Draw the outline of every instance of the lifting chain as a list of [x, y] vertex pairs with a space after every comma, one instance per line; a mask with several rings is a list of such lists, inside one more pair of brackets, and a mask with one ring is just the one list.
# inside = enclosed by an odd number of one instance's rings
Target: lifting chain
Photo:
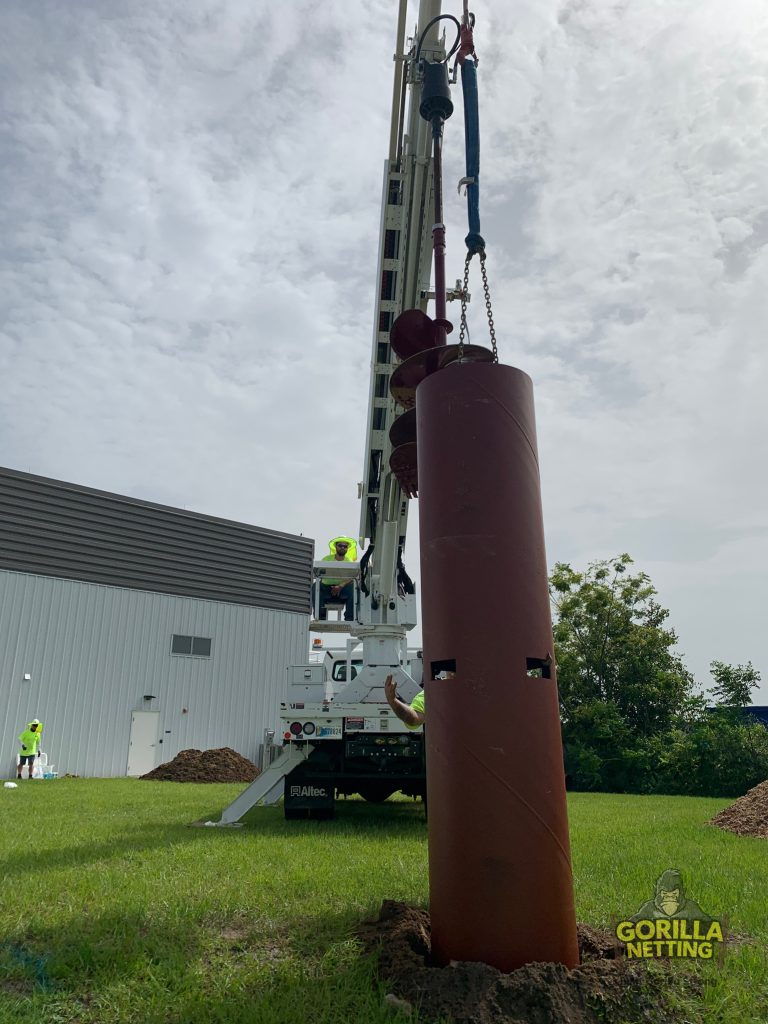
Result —
[[[463, 362], [465, 338], [469, 333], [467, 321], [467, 313], [469, 270], [473, 253], [467, 253], [465, 261], [461, 297], [461, 312], [458, 351], [458, 361]], [[480, 254], [480, 260], [486, 309], [493, 354], [492, 363], [498, 363], [498, 351], [486, 267], [486, 255], [484, 249]]]
[[492, 344], [493, 363], [498, 363], [498, 355], [495, 331], [486, 267], [486, 255], [484, 249], [480, 254], [480, 260], [486, 308], [489, 326], [489, 331]]
[[463, 360], [465, 335], [468, 333], [467, 320], [468, 287], [469, 275], [469, 270], [471, 258], [471, 253], [467, 253], [465, 261], [461, 295], [461, 309], [460, 326], [458, 350], [458, 361], [460, 364]]

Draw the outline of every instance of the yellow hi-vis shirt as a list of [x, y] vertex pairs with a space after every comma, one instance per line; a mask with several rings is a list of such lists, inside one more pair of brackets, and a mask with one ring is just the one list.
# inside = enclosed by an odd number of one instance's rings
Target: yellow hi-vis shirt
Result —
[[[324, 556], [323, 561], [342, 561], [336, 558], [335, 542], [340, 541], [346, 542], [348, 545], [343, 561], [357, 562], [357, 545], [355, 539], [345, 536], [336, 536], [329, 543], [330, 555]], [[328, 577], [321, 577], [321, 583], [328, 586], [342, 585], [350, 581], [335, 579]]]
[[[425, 693], [422, 689], [414, 698], [410, 705], [411, 709], [421, 714], [425, 714]], [[412, 726], [408, 725], [407, 728], [412, 729], [418, 728], [421, 726]]]
[[37, 722], [38, 728], [34, 731], [30, 728], [31, 722], [24, 731], [20, 734], [18, 738], [22, 748], [19, 752], [22, 756], [36, 755], [39, 753], [42, 730], [42, 724]]

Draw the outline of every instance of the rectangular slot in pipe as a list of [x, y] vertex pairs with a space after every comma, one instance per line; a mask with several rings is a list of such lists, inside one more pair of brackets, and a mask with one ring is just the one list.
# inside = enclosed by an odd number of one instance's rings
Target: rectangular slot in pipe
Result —
[[456, 675], [456, 659], [443, 659], [445, 660], [431, 662], [431, 677], [433, 680], [440, 679], [440, 680], [452, 678]]

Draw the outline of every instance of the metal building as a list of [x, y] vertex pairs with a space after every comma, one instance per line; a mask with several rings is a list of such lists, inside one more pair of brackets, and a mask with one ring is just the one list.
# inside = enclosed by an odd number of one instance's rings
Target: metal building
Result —
[[264, 729], [272, 726], [285, 689], [286, 665], [306, 661], [309, 589], [314, 543], [310, 539], [186, 511], [11, 470], [0, 468], [0, 731], [0, 776], [14, 772], [20, 732], [34, 716], [44, 723], [42, 748], [58, 772], [101, 777], [142, 774], [186, 748], [210, 749], [228, 746], [256, 761]]

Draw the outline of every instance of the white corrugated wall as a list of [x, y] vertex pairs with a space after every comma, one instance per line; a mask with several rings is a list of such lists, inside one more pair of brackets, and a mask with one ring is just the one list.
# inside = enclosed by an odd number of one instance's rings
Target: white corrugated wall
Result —
[[[284, 698], [287, 665], [306, 661], [308, 615], [10, 572], [0, 570], [0, 776], [10, 776], [19, 747], [17, 736], [34, 716], [44, 722], [43, 747], [60, 773], [105, 777], [126, 775], [132, 710], [159, 710], [162, 745], [158, 747], [157, 763], [169, 760], [184, 748], [210, 749], [229, 746], [254, 761], [266, 727], [276, 727], [279, 701]], [[173, 633], [212, 638], [211, 658], [170, 655]], [[142, 697], [151, 694], [158, 698], [147, 704]]]

